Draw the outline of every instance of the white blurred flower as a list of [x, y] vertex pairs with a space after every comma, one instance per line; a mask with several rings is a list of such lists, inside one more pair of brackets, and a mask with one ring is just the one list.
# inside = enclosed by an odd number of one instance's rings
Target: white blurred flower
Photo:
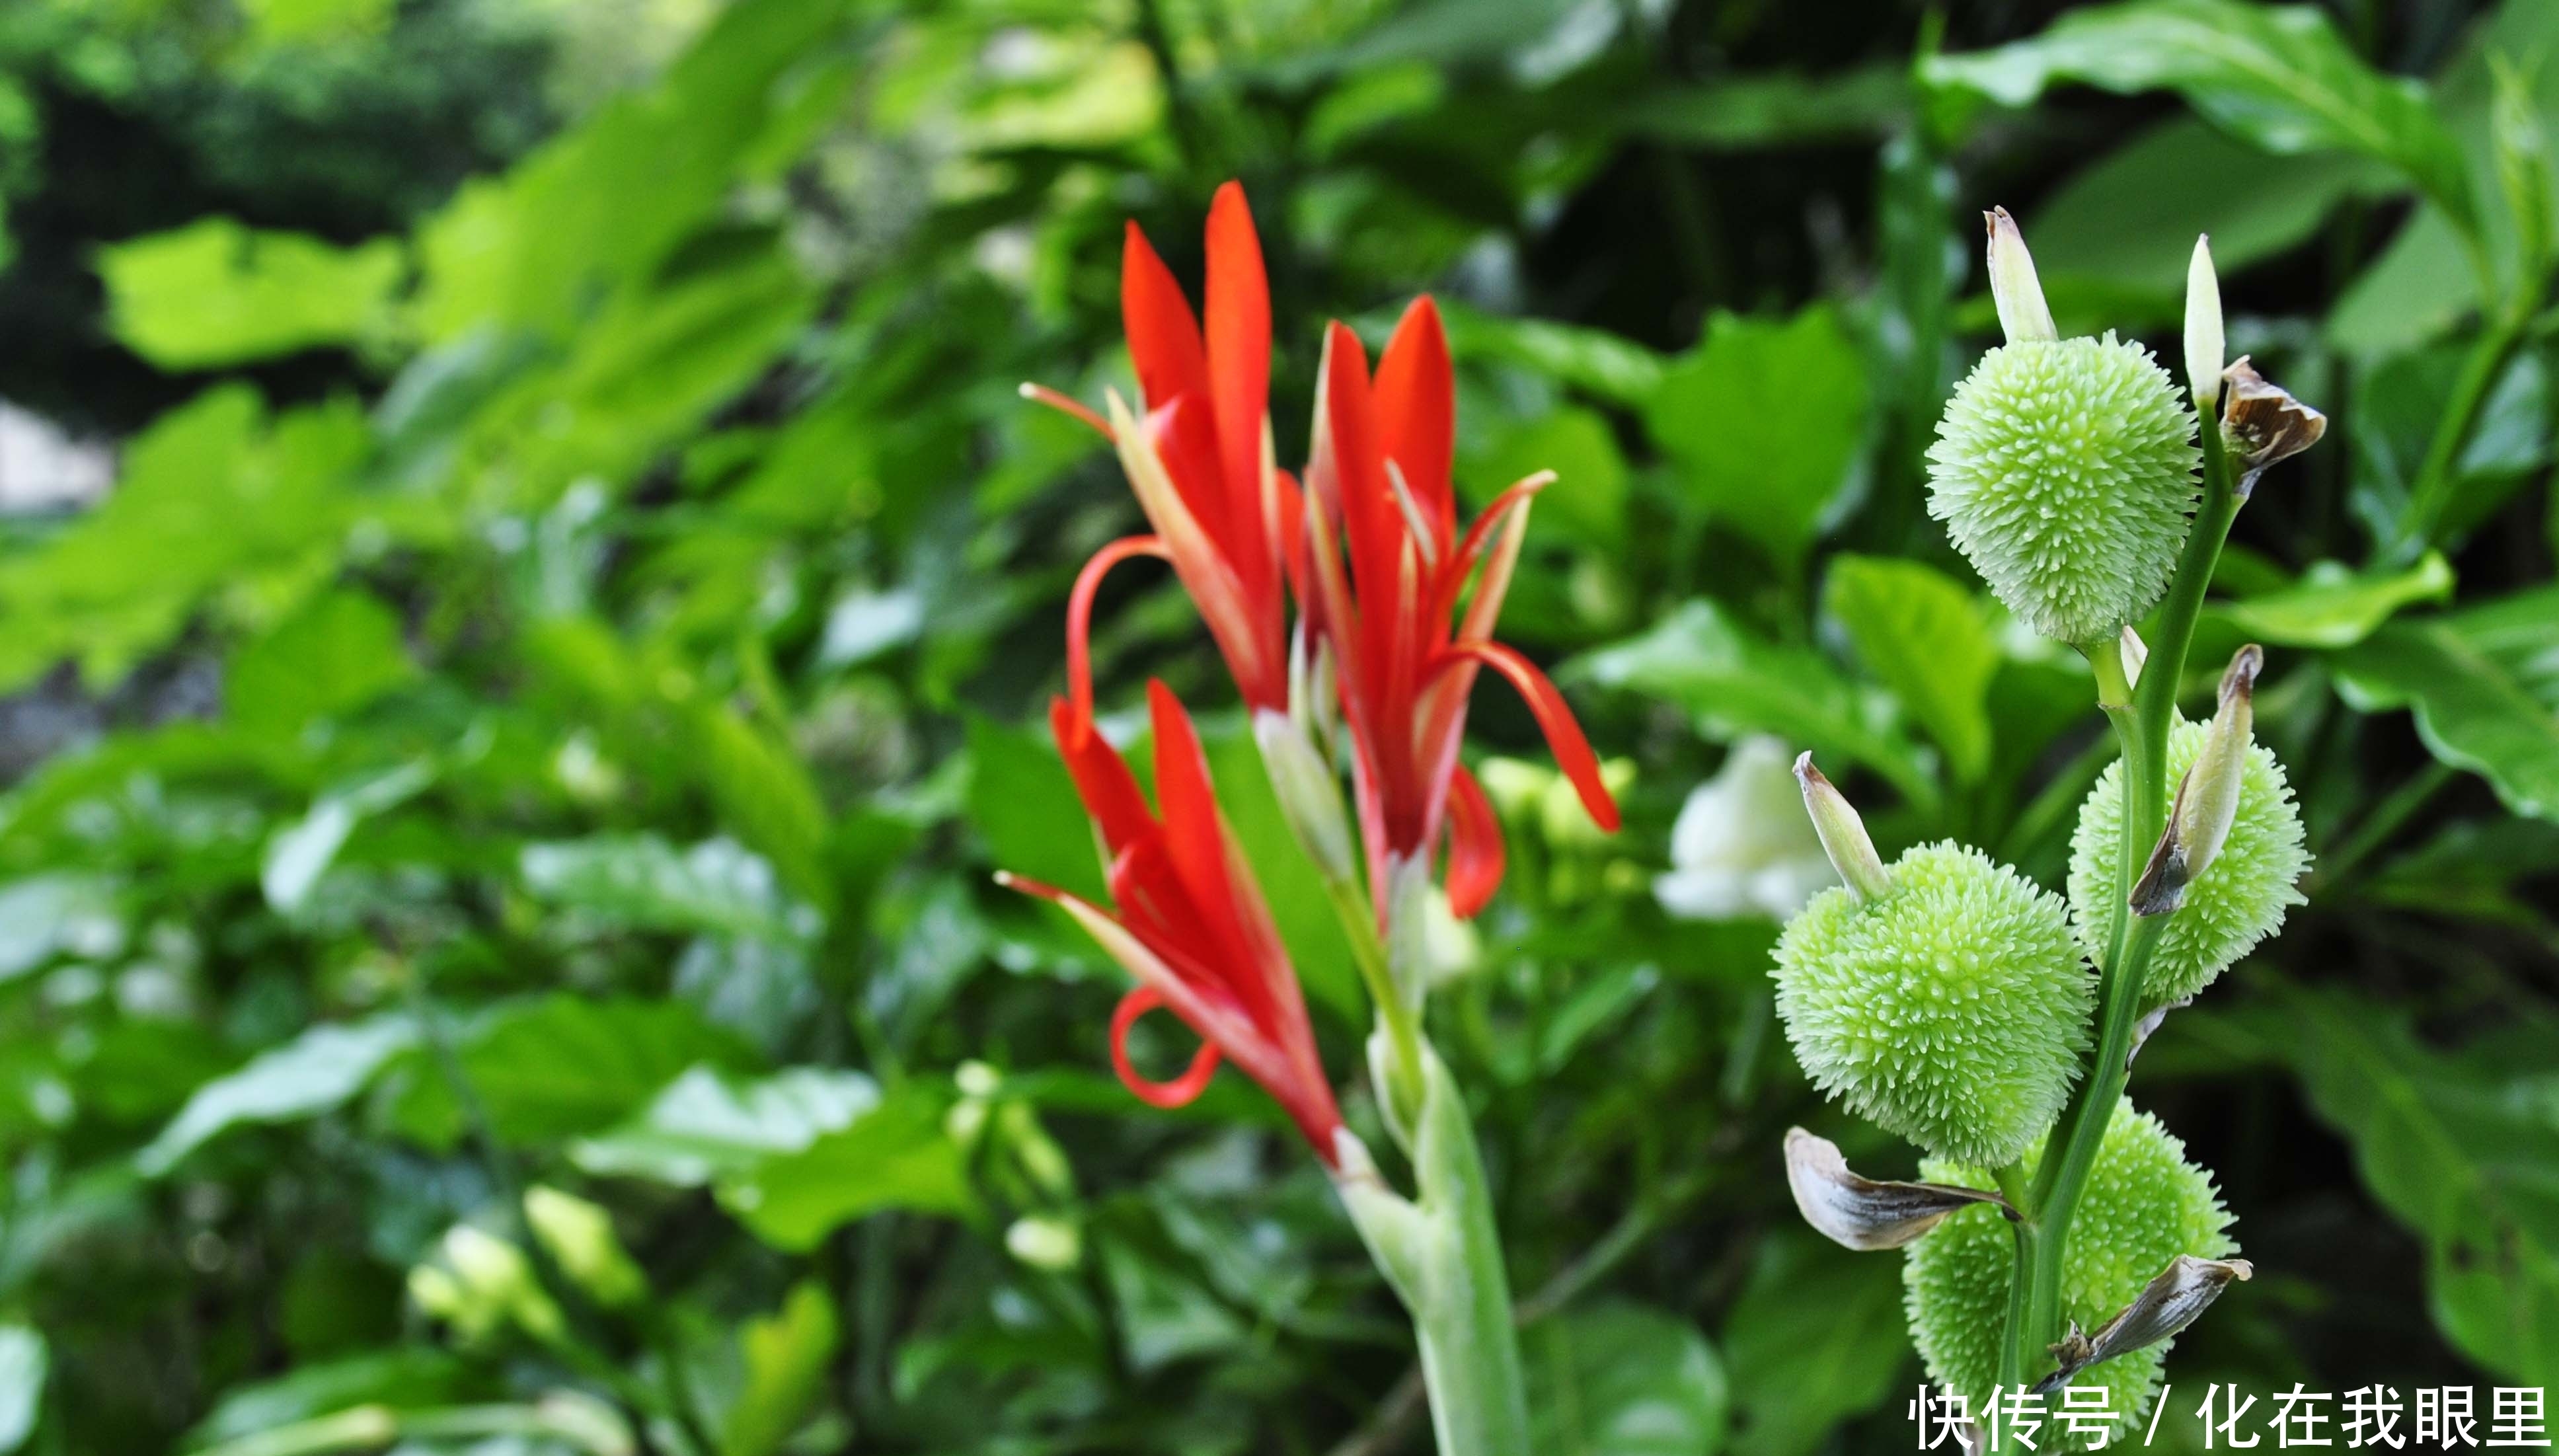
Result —
[[1692, 792], [1675, 822], [1671, 842], [1672, 871], [1654, 878], [1654, 894], [1667, 913], [1682, 919], [1727, 920], [1755, 915], [1782, 920], [1794, 914], [1812, 895], [1838, 881], [1804, 807], [1785, 745], [1773, 738], [1753, 735], [1734, 744], [1719, 774]]

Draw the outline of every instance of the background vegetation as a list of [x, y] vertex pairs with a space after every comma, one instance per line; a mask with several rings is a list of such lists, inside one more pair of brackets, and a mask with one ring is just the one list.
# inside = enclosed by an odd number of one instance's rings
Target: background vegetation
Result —
[[[1996, 327], [1977, 267], [1981, 207], [2019, 211], [2066, 332], [2118, 327], [2174, 354], [2186, 248], [2210, 230], [2240, 351], [2336, 419], [2326, 446], [2269, 477], [2242, 518], [2196, 661], [2268, 644], [2257, 725], [2300, 785], [2319, 869], [2291, 931], [2151, 1043], [2133, 1089], [2220, 1174], [2258, 1279], [2222, 1300], [2171, 1364], [2181, 1412], [2204, 1384], [2559, 1383], [2559, 588], [2552, 587], [2552, 317], [2487, 309], [2447, 213], [2473, 198], [2510, 300], [2548, 259], [2498, 200], [2490, 60], [2516, 68], [2522, 117], [2559, 128], [2559, 6], [2364, 0], [2285, 11], [2193, 0], [2053, 19], [2060, 6], [1725, 0], [23, 0], [0, 11], [0, 395], [119, 445], [118, 485], [90, 510], [9, 520], [0, 559], [0, 1450], [509, 1452], [1385, 1452], [1422, 1446], [1406, 1329], [1314, 1168], [1240, 1078], [1176, 1113], [1126, 1096], [1104, 1063], [1117, 972], [989, 868], [1093, 885], [1087, 831], [1039, 725], [1075, 565], [1137, 517], [1107, 451], [1013, 387], [1126, 385], [1115, 301], [1121, 224], [1133, 216], [1190, 280], [1211, 188], [1246, 181], [1274, 272], [1280, 457], [1300, 458], [1320, 321], [1377, 329], [1427, 286], [1452, 321], [1466, 490], [1556, 467], [1504, 634], [1554, 664], [1626, 786], [1627, 832], [1602, 840], [1546, 779], [1525, 713], [1488, 692], [1474, 714], [1514, 860], [1440, 1028], [1488, 1143], [1551, 1450], [1774, 1456], [1906, 1445], [1909, 1357], [1894, 1263], [1819, 1244], [1786, 1204], [1778, 1135], [1806, 1120], [1876, 1173], [1905, 1157], [1822, 1107], [1771, 1031], [1765, 921], [1673, 921], [1651, 897], [1680, 801], [1751, 730], [1822, 752], [1887, 843], [1961, 833], [2057, 885], [2072, 808], [2109, 754], [2081, 667], [2008, 625], [1923, 512], [1920, 456], [1946, 388]], [[1230, 713], [1212, 748], [1293, 939], [1337, 1080], [1356, 1086], [1357, 989]], [[1224, 675], [1167, 574], [1132, 568], [1098, 614], [1110, 709], [1157, 673], [1207, 711]], [[2432, 449], [2450, 494], [2411, 510]]]

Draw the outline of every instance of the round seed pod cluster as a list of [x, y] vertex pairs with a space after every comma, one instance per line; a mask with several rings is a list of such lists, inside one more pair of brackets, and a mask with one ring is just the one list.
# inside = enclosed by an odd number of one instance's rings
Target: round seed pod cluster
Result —
[[[2298, 806], [2281, 764], [2266, 746], [2251, 744], [2246, 752], [2236, 812], [2225, 843], [2186, 889], [2183, 906], [2169, 915], [2151, 961], [2141, 1007], [2147, 1011], [2193, 996], [2281, 926], [2289, 907], [2305, 903], [2295, 884], [2310, 865]], [[2119, 890], [2116, 870], [2123, 809], [2122, 763], [2107, 767], [2084, 801], [2072, 839], [2067, 885], [2076, 931], [2093, 958], [2102, 959]], [[2204, 745], [2208, 724], [2181, 721], [2171, 732], [2167, 756], [2168, 784], [2179, 784]]]
[[1932, 485], [1928, 509], [2006, 606], [2039, 633], [2072, 644], [2109, 640], [2157, 601], [2167, 584], [2197, 499], [2195, 421], [2168, 374], [2139, 344], [2119, 342], [2111, 332], [2102, 338], [2025, 339], [1989, 351], [1953, 393], [1928, 454]]
[[[2183, 1143], [2152, 1117], [2121, 1100], [2112, 1115], [2076, 1210], [2062, 1257], [2062, 1313], [2085, 1330], [2095, 1330], [2131, 1301], [2179, 1254], [2220, 1259], [2237, 1251], [2210, 1173], [2187, 1161]], [[1966, 1396], [1976, 1411], [1996, 1382], [2013, 1270], [2014, 1236], [1998, 1210], [1985, 1204], [1956, 1213], [1908, 1247], [1904, 1263], [1905, 1306], [1912, 1335], [1932, 1382]], [[2156, 1396], [2170, 1342], [2163, 1342], [2087, 1368], [2070, 1383], [2106, 1386], [2119, 1431], [2136, 1427]], [[1934, 1159], [1923, 1162], [1922, 1176], [1931, 1181], [1988, 1189], [1993, 1181], [1987, 1172]], [[2030, 1178], [2045, 1152], [2040, 1140], [2023, 1155]], [[2046, 1409], [2060, 1408], [2056, 1393]]]
[[1962, 1163], [1996, 1167], [2012, 1160], [2058, 1115], [2087, 1039], [2091, 984], [2059, 900], [1980, 852], [1949, 841], [1910, 849], [1889, 869], [1889, 889], [1868, 897], [1844, 887], [1826, 890], [1787, 926], [1776, 950], [1776, 1005], [1800, 1062], [1817, 1085], [1869, 1119], [1928, 1150]]

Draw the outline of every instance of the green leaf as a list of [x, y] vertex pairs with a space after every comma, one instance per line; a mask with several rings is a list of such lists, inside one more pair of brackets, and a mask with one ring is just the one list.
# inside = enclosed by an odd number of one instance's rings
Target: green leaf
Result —
[[469, 1372], [461, 1361], [439, 1349], [404, 1346], [306, 1364], [274, 1378], [232, 1387], [189, 1435], [190, 1446], [210, 1446], [360, 1405], [381, 1405], [403, 1410], [459, 1402], [472, 1393]]
[[2449, 600], [2454, 584], [2452, 569], [2440, 553], [2432, 552], [2405, 571], [2358, 574], [2339, 562], [2314, 562], [2296, 587], [2213, 605], [2210, 610], [2252, 640], [2281, 646], [2333, 649], [2349, 647], [2364, 640], [2403, 608], [2420, 602]]
[[708, 1067], [694, 1067], [664, 1089], [642, 1112], [611, 1130], [572, 1144], [568, 1154], [579, 1167], [596, 1175], [641, 1177], [675, 1186], [697, 1186], [750, 1169], [769, 1158], [803, 1151], [821, 1136], [846, 1127], [879, 1103], [878, 1086], [860, 1073], [794, 1067], [764, 1080], [739, 1080]]
[[375, 774], [320, 795], [303, 818], [280, 828], [268, 841], [260, 871], [260, 886], [268, 905], [282, 915], [300, 911], [359, 823], [410, 800], [435, 780], [435, 765], [419, 761]]
[[1717, 314], [1699, 347], [1672, 364], [1646, 408], [1646, 428], [1674, 464], [1689, 495], [1710, 514], [1748, 536], [1782, 561], [1792, 561], [1808, 546], [1850, 482], [1863, 443], [1868, 387], [1862, 355], [1828, 308], [1816, 305], [1783, 322]]
[[807, 769], [791, 748], [717, 699], [687, 703], [683, 715], [700, 772], [723, 820], [746, 844], [767, 858], [793, 892], [824, 911], [832, 909], [834, 885], [825, 866], [828, 814]]
[[403, 248], [390, 238], [342, 249], [300, 233], [254, 231], [227, 218], [216, 217], [101, 249], [96, 266], [107, 287], [110, 329], [120, 341], [156, 365], [171, 370], [222, 367], [319, 347], [356, 343], [384, 328], [392, 292], [406, 270]]
[[2027, 229], [2038, 269], [2052, 291], [2065, 291], [2083, 278], [2150, 292], [2161, 300], [2169, 317], [2181, 316], [2186, 271], [2197, 234], [2209, 233], [2214, 264], [2224, 278], [2306, 242], [2338, 206], [2354, 198], [2376, 198], [2404, 192], [2406, 181], [2387, 165], [2357, 153], [2320, 153], [2270, 168], [2263, 153], [2189, 116], [2164, 121], [2078, 171], [2035, 211]]
[[20, 1449], [37, 1428], [50, 1365], [49, 1345], [42, 1331], [19, 1324], [0, 1325], [0, 1456]]
[[1634, 136], [1700, 151], [1735, 151], [1784, 146], [1880, 142], [1910, 114], [1912, 89], [1906, 67], [1882, 62], [1820, 76], [1744, 73], [1726, 76], [1704, 85], [1665, 88], [1629, 100], [1615, 113], [1615, 123]]
[[721, 1203], [760, 1238], [786, 1252], [808, 1252], [842, 1225], [883, 1210], [902, 1209], [932, 1214], [961, 1215], [975, 1209], [962, 1146], [945, 1130], [946, 1096], [912, 1084], [846, 1126], [825, 1134], [799, 1152], [768, 1159], [720, 1188]]
[[346, 714], [362, 708], [418, 676], [402, 640], [398, 619], [374, 596], [360, 591], [340, 590], [314, 597], [265, 636], [241, 650], [232, 658], [225, 680], [225, 704], [231, 721], [248, 731], [285, 738], [315, 719]]
[[1934, 801], [1936, 790], [1920, 766], [1915, 748], [1893, 729], [1893, 704], [1881, 693], [1850, 681], [1816, 652], [1770, 644], [1752, 637], [1713, 602], [1701, 599], [1681, 606], [1642, 635], [1586, 654], [1568, 664], [1567, 676], [1601, 686], [1668, 700], [1696, 714], [1711, 736], [1727, 740], [1752, 730], [1772, 732], [1794, 745], [1844, 755], [1880, 772], [1912, 799]]
[[2545, 588], [2447, 616], [2390, 623], [2360, 644], [2332, 657], [2340, 692], [2361, 712], [2411, 708], [2419, 736], [2439, 761], [2485, 777], [2511, 812], [2559, 819], [2559, 588]]
[[2038, 36], [1990, 51], [1930, 58], [1922, 64], [1922, 78], [1939, 87], [1970, 90], [2009, 106], [2026, 106], [2059, 81], [2074, 80], [2119, 93], [2174, 89], [2216, 125], [2279, 156], [2337, 149], [2387, 161], [2466, 226], [2477, 224], [2469, 172], [2458, 143], [2430, 107], [2422, 84], [2376, 73], [2357, 57], [2321, 10], [2308, 5], [2267, 7], [2222, 0], [2136, 0], [2067, 13]]
[[326, 1024], [309, 1028], [293, 1041], [259, 1055], [237, 1071], [198, 1089], [172, 1122], [136, 1156], [136, 1166], [148, 1176], [164, 1176], [198, 1148], [236, 1125], [297, 1120], [333, 1110], [357, 1094], [392, 1057], [417, 1044], [417, 1030], [407, 1016], [387, 1015], [346, 1025]]
[[1537, 526], [1582, 542], [1602, 546], [1618, 545], [1624, 537], [1628, 471], [1608, 421], [1595, 411], [1569, 404], [1500, 434], [1487, 450], [1468, 460], [1468, 499], [1479, 509], [1510, 484], [1542, 470], [1554, 470], [1558, 479], [1537, 497], [1534, 508]]
[[1482, 312], [1451, 300], [1440, 300], [1439, 307], [1453, 357], [1470, 364], [1492, 360], [1520, 366], [1612, 404], [1638, 406], [1649, 400], [1660, 386], [1665, 367], [1664, 357], [1639, 344], [1606, 331], [1545, 320], [1507, 318]]
[[125, 932], [118, 913], [115, 882], [102, 877], [48, 873], [0, 885], [0, 981], [8, 981], [44, 964], [61, 951], [93, 953], [122, 944]]
[[2559, 1202], [2547, 1170], [2559, 1164], [2559, 1131], [2542, 1111], [2542, 1089], [2421, 1046], [2396, 1011], [2342, 995], [2296, 990], [2284, 996], [2291, 1033], [2276, 1040], [2300, 1074], [2315, 1111], [2348, 1138], [2361, 1179], [2379, 1203], [2427, 1244], [2430, 1305], [2439, 1329], [2470, 1358], [2502, 1377], [2538, 1386], [2559, 1379]]
[[1536, 1450], [1556, 1456], [1713, 1456], [1723, 1447], [1729, 1422], [1731, 1396], [1724, 1369], [1701, 1334], [1688, 1322], [1634, 1303], [1611, 1301], [1535, 1326], [1523, 1339]]
[[991, 864], [1102, 903], [1108, 904], [1096, 837], [1063, 761], [1044, 736], [972, 715], [967, 726], [969, 774], [967, 800], [970, 820], [984, 839]]
[[813, 1280], [794, 1285], [776, 1315], [748, 1322], [740, 1333], [740, 1353], [744, 1371], [743, 1384], [724, 1421], [719, 1441], [720, 1456], [771, 1456], [804, 1421], [824, 1390], [826, 1375], [839, 1339], [833, 1303], [825, 1285]]
[[[603, 1129], [631, 1115], [680, 1075], [699, 1064], [733, 1071], [750, 1065], [751, 1055], [733, 1035], [712, 1025], [685, 1002], [636, 999], [590, 1000], [565, 992], [498, 1004], [456, 1039], [460, 1071], [496, 1138], [512, 1146], [544, 1144]], [[401, 1099], [395, 1116], [403, 1128], [431, 1146], [447, 1145], [461, 1132], [465, 1112], [438, 1069], [428, 1069]]]
[[548, 902], [586, 912], [611, 925], [653, 930], [753, 937], [786, 942], [807, 941], [817, 930], [811, 913], [786, 901], [770, 863], [728, 839], [709, 839], [680, 851], [654, 833], [597, 835], [582, 839], [527, 844], [521, 852], [520, 867], [527, 890]]
[[1818, 1447], [1833, 1425], [1876, 1407], [1896, 1384], [1909, 1358], [1897, 1259], [1852, 1252], [1791, 1231], [1769, 1240], [1728, 1319], [1721, 1344], [1739, 1403], [1739, 1419], [1731, 1447], [1740, 1456], [1802, 1456]]
[[2003, 657], [1982, 605], [1961, 584], [1919, 562], [1844, 554], [1832, 559], [1824, 587], [1824, 609], [1846, 629], [1869, 672], [1890, 689], [1917, 723], [1945, 750], [1958, 779], [1977, 781], [1989, 765], [1992, 729], [1986, 696]]
[[345, 485], [372, 448], [365, 420], [352, 404], [334, 403], [286, 413], [269, 422], [254, 390], [225, 384], [160, 417], [128, 446], [117, 485], [101, 505], [39, 549], [0, 561], [0, 606], [13, 628], [0, 642], [0, 689], [23, 683], [72, 656], [93, 686], [106, 687], [189, 626], [200, 606], [216, 600], [256, 626], [290, 608], [333, 574], [344, 531], [357, 514]]

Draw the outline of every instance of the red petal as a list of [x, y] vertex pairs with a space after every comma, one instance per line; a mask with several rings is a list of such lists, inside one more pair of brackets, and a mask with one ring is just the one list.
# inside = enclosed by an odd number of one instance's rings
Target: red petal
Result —
[[1257, 954], [1238, 904], [1242, 896], [1259, 894], [1249, 878], [1239, 885], [1229, 874], [1226, 834], [1203, 752], [1192, 723], [1176, 697], [1158, 679], [1148, 683], [1156, 769], [1155, 784], [1167, 845], [1176, 874], [1215, 945], [1196, 947], [1193, 952], [1236, 992], [1258, 1025], [1270, 1026], [1270, 1005]]
[[1112, 1022], [1110, 1046], [1114, 1067], [1126, 1087], [1140, 1099], [1159, 1108], [1181, 1107], [1196, 1099], [1205, 1090], [1218, 1067], [1221, 1055], [1216, 1042], [1204, 1038], [1187, 1071], [1169, 1084], [1149, 1081], [1136, 1072], [1126, 1053], [1127, 1034], [1137, 1020], [1164, 1004], [1162, 996], [1151, 987], [1139, 986], [1127, 993], [1117, 1005]]
[[1591, 818], [1605, 831], [1613, 832], [1620, 826], [1617, 809], [1601, 779], [1595, 757], [1571, 710], [1551, 680], [1530, 661], [1508, 646], [1487, 640], [1452, 644], [1433, 664], [1433, 675], [1470, 658], [1498, 671], [1519, 691], [1537, 720], [1561, 768], [1574, 785]]
[[1142, 555], [1168, 560], [1168, 554], [1159, 538], [1151, 535], [1135, 535], [1113, 541], [1100, 550], [1083, 567], [1073, 587], [1068, 605], [1066, 643], [1068, 687], [1077, 721], [1090, 724], [1094, 719], [1089, 647], [1091, 608], [1101, 581], [1116, 564]]
[[1455, 768], [1450, 779], [1447, 889], [1453, 913], [1463, 919], [1471, 919], [1483, 909], [1501, 882], [1505, 867], [1505, 848], [1500, 823], [1482, 788], [1468, 770], [1461, 765]]
[[1435, 532], [1434, 554], [1444, 557], [1455, 528], [1451, 465], [1453, 450], [1453, 374], [1442, 324], [1430, 296], [1423, 294], [1407, 309], [1380, 360], [1374, 385], [1385, 455], [1395, 460]]
[[[1241, 525], [1263, 521], [1263, 447], [1269, 378], [1272, 325], [1263, 254], [1241, 186], [1231, 181], [1217, 191], [1207, 221], [1206, 360], [1228, 506], [1226, 518]], [[1268, 540], [1257, 550], [1238, 549], [1239, 567], [1257, 593], [1276, 592]]]
[[1122, 289], [1124, 324], [1147, 411], [1151, 411], [1185, 393], [1207, 398], [1208, 370], [1199, 328], [1188, 302], [1174, 278], [1133, 221], [1129, 222], [1126, 233]]
[[1098, 731], [1089, 715], [1079, 715], [1067, 698], [1053, 698], [1049, 709], [1052, 731], [1085, 807], [1102, 833], [1107, 853], [1116, 858], [1132, 843], [1155, 830], [1155, 821], [1133, 777], [1118, 750]]

